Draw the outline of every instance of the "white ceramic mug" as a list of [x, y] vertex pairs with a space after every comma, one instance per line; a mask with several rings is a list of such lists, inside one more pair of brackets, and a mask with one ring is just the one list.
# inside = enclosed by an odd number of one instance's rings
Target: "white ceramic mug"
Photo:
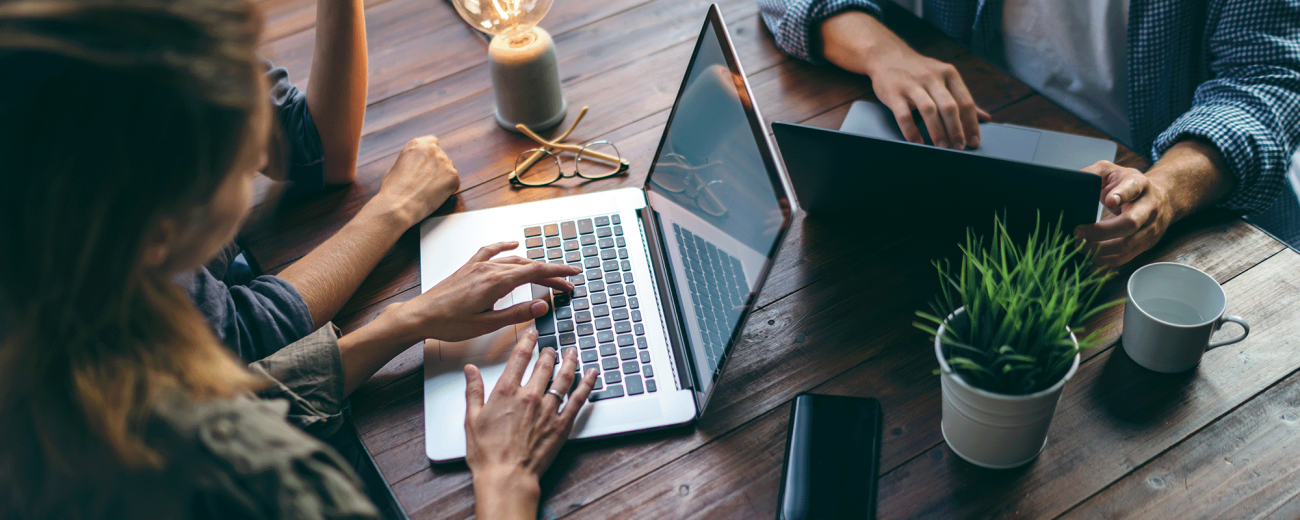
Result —
[[[1221, 286], [1209, 275], [1195, 268], [1183, 264], [1166, 262], [1147, 265], [1135, 271], [1128, 281], [1123, 334], [1123, 345], [1126, 352], [1139, 365], [1157, 372], [1174, 373], [1186, 371], [1198, 365], [1202, 356], [1207, 350], [1243, 341], [1249, 333], [1249, 324], [1238, 316], [1225, 316], [1226, 296]], [[1210, 338], [1226, 322], [1235, 322], [1243, 328], [1243, 333], [1234, 338], [1210, 343]]]

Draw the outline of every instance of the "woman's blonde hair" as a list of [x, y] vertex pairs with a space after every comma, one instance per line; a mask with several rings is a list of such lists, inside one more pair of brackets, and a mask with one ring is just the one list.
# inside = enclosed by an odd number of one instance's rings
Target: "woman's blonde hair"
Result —
[[267, 103], [255, 51], [260, 19], [249, 0], [109, 1], [34, 0], [0, 3], [0, 227], [0, 499], [20, 516], [39, 517], [68, 509], [47, 500], [69, 479], [110, 478], [123, 473], [163, 473], [168, 455], [147, 444], [152, 405], [174, 393], [203, 399], [233, 396], [255, 387], [256, 381], [216, 338], [189, 298], [168, 275], [141, 266], [146, 233], [164, 218], [186, 219], [206, 206], [250, 144], [249, 131], [259, 103]]

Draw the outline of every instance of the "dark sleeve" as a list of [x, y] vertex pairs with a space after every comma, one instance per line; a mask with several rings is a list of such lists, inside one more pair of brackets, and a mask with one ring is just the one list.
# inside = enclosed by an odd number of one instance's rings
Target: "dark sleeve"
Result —
[[1249, 213], [1267, 209], [1287, 187], [1286, 178], [1292, 154], [1300, 142], [1300, 38], [1300, 2], [1281, 0], [1235, 0], [1226, 2], [1210, 21], [1208, 48], [1211, 59], [1209, 65], [1213, 78], [1199, 85], [1194, 94], [1193, 105], [1154, 141], [1152, 155], [1158, 158], [1174, 144], [1189, 137], [1198, 137], [1212, 143], [1220, 150], [1231, 174], [1236, 180], [1236, 187], [1222, 206]]
[[779, 48], [794, 57], [815, 63], [824, 64], [825, 62], [817, 47], [820, 40], [819, 28], [822, 22], [834, 15], [851, 10], [859, 10], [879, 18], [882, 11], [875, 0], [758, 0], [761, 15]]
[[334, 434], [342, 424], [345, 400], [343, 367], [338, 344], [339, 330], [331, 323], [262, 360], [250, 365], [250, 370], [271, 380], [273, 384], [258, 394], [265, 399], [282, 399], [290, 404], [287, 417], [289, 422], [321, 439]]
[[247, 362], [257, 361], [304, 337], [312, 331], [313, 323], [307, 304], [293, 286], [283, 279], [273, 276], [261, 276], [254, 278], [247, 284], [235, 285], [226, 284], [205, 267], [183, 276], [178, 279], [221, 340]]
[[305, 93], [290, 82], [288, 71], [283, 67], [274, 67], [270, 61], [264, 60], [264, 64], [267, 69], [265, 75], [271, 86], [271, 100], [275, 108], [284, 139], [288, 170], [288, 180], [293, 183], [294, 189], [318, 189], [324, 186], [323, 153], [323, 146], [316, 126], [309, 111]]

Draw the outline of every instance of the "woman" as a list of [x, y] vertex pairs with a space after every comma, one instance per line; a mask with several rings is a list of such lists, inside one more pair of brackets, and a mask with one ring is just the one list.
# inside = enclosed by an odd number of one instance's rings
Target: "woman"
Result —
[[[400, 350], [421, 339], [461, 340], [541, 315], [547, 306], [537, 300], [494, 312], [491, 304], [520, 284], [535, 283], [566, 291], [575, 269], [509, 257], [491, 260], [515, 244], [489, 245], [446, 282], [408, 302], [392, 305], [371, 323], [344, 337], [330, 326], [247, 368], [221, 346], [173, 277], [203, 264], [231, 239], [248, 211], [253, 174], [266, 166], [272, 125], [254, 46], [260, 21], [247, 0], [70, 2], [34, 1], [0, 3], [0, 210], [0, 462], [0, 518], [373, 518], [377, 513], [358, 488], [355, 476], [333, 451], [301, 430], [325, 435], [338, 426], [343, 398]], [[500, 384], [486, 401], [477, 367], [466, 366], [468, 459], [482, 519], [536, 517], [539, 477], [558, 451], [594, 381], [594, 371], [586, 374], [562, 410], [561, 397], [571, 384], [576, 361], [570, 352], [552, 383], [553, 350], [543, 350], [530, 380], [519, 386], [536, 337], [529, 334], [518, 343]]]

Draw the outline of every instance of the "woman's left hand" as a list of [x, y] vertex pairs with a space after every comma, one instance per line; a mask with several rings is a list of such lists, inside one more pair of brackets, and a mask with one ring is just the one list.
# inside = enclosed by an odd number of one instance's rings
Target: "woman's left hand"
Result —
[[521, 386], [524, 373], [537, 341], [536, 331], [530, 329], [517, 343], [490, 397], [484, 403], [484, 384], [478, 368], [472, 364], [465, 367], [467, 408], [466, 413], [467, 464], [473, 475], [477, 517], [481, 519], [514, 518], [536, 518], [540, 492], [540, 477], [568, 438], [575, 420], [595, 383], [596, 369], [589, 370], [569, 397], [567, 406], [560, 410], [563, 399], [548, 391], [564, 396], [572, 385], [577, 366], [576, 349], [569, 349], [553, 381], [556, 351], [548, 347], [541, 351], [529, 381]]

